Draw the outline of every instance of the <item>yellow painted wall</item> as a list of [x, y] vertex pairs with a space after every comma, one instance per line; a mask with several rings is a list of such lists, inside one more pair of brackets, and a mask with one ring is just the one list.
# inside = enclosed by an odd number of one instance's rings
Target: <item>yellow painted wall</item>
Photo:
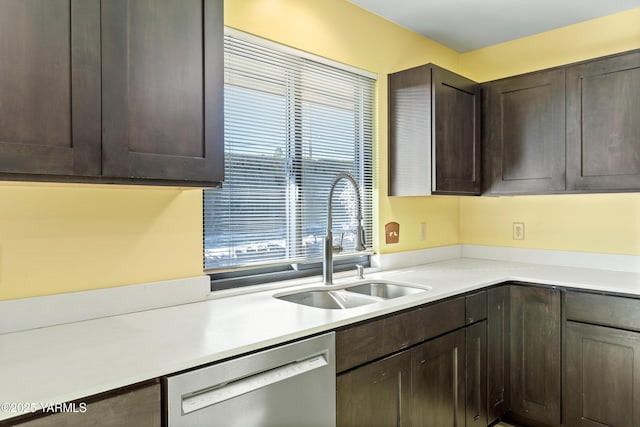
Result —
[[[544, 196], [491, 197], [476, 198], [466, 197], [460, 199], [461, 210], [460, 225], [462, 243], [469, 244], [591, 252], [633, 255], [640, 255], [640, 194], [619, 194]], [[512, 222], [521, 222], [525, 224], [525, 240], [512, 240]]]
[[[568, 195], [460, 198], [460, 243], [487, 245], [640, 255], [640, 193], [625, 194], [604, 194]], [[470, 77], [480, 81], [486, 81], [634, 49], [640, 48], [640, 12], [639, 8], [463, 54], [460, 58], [460, 63]], [[525, 222], [525, 241], [512, 240], [512, 225], [514, 221]]]
[[483, 82], [533, 71], [639, 48], [640, 44], [640, 7], [631, 10], [588, 21], [477, 50], [460, 55], [460, 67], [474, 80]]
[[202, 275], [201, 220], [201, 190], [153, 189], [144, 187], [20, 184], [3, 183], [0, 189], [0, 300], [107, 287]]

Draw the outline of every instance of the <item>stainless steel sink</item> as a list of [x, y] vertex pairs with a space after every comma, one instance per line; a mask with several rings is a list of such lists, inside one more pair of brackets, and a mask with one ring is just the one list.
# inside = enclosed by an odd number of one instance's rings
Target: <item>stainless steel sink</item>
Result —
[[377, 298], [374, 298], [359, 294], [347, 292], [340, 290], [309, 290], [286, 295], [276, 296], [279, 299], [313, 307], [328, 309], [345, 309], [374, 303], [381, 300]]
[[429, 289], [410, 286], [381, 281], [370, 281], [365, 283], [345, 288], [346, 291], [387, 299], [391, 299], [409, 295], [411, 295], [427, 291]]
[[327, 289], [323, 288], [315, 288], [302, 291], [285, 294], [276, 295], [273, 297], [286, 301], [313, 307], [327, 309], [344, 309], [361, 306], [387, 300], [429, 291], [430, 287], [419, 287], [379, 280], [369, 280], [365, 281], [360, 281], [356, 283]]

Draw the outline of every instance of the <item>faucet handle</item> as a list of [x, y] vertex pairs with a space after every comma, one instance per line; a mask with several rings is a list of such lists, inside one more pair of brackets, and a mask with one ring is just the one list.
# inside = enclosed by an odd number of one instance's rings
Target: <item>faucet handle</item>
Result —
[[358, 279], [364, 279], [364, 266], [360, 264], [356, 264], [357, 275]]

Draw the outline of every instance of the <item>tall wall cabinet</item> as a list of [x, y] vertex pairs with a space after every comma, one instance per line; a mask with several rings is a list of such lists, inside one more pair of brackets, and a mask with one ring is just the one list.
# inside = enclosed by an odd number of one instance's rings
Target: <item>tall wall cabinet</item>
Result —
[[139, 183], [144, 182], [186, 185], [217, 185], [223, 178], [223, 41], [223, 0], [148, 1], [118, 0], [103, 2], [96, 0], [4, 0], [0, 5], [0, 179], [10, 179]]

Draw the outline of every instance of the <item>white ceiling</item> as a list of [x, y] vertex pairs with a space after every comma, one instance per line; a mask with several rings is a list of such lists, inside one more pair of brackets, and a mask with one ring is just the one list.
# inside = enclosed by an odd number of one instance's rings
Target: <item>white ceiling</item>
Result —
[[460, 52], [468, 51], [596, 18], [631, 9], [640, 7], [640, 0], [347, 0], [380, 16]]

